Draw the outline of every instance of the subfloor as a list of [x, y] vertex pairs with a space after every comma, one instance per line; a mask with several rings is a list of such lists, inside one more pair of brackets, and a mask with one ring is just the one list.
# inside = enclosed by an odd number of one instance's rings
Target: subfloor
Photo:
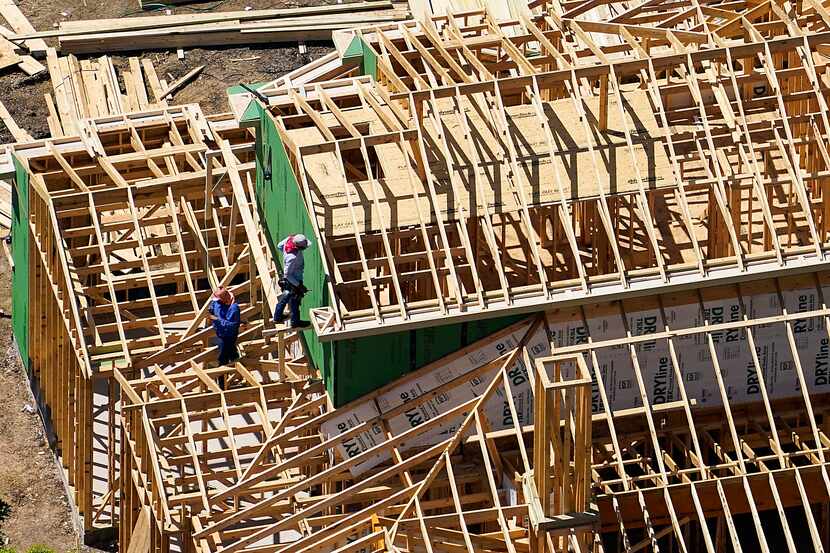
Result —
[[[238, 47], [221, 49], [184, 49], [185, 59], [179, 60], [175, 50], [163, 50], [148, 52], [129, 52], [124, 55], [110, 55], [117, 68], [128, 67], [128, 55], [152, 59], [159, 78], [172, 82], [197, 66], [206, 65], [200, 76], [174, 95], [171, 104], [198, 102], [206, 114], [230, 111], [225, 90], [230, 86], [270, 81], [331, 51], [334, 47], [329, 43], [306, 43], [305, 53], [301, 53], [297, 45], [287, 43], [255, 48]], [[19, 7], [38, 31], [53, 30], [60, 21], [126, 17], [130, 16], [165, 15], [165, 9], [153, 12], [141, 12], [138, 0], [19, 0]], [[0, 98], [18, 124], [35, 138], [48, 138], [47, 109], [43, 95], [53, 90], [47, 71], [31, 78], [15, 66], [0, 71]], [[174, 14], [185, 14], [235, 10], [309, 6], [334, 3], [334, 0], [218, 0], [213, 2], [199, 2], [169, 9]], [[6, 128], [0, 123], [0, 144], [12, 142], [12, 137]], [[57, 47], [57, 39], [46, 39], [48, 46]], [[98, 57], [108, 53], [102, 52], [93, 56], [79, 56], [79, 59]]]

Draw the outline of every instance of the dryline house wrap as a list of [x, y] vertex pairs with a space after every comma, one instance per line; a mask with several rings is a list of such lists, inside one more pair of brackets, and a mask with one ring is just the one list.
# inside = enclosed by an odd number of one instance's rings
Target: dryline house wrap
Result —
[[[828, 312], [823, 306], [824, 288], [811, 287], [802, 279], [798, 287], [782, 289], [767, 280], [731, 288], [717, 288], [697, 293], [666, 295], [627, 303], [628, 312], [617, 302], [588, 309], [559, 310], [546, 313], [544, 323], [532, 328], [538, 316], [530, 317], [348, 405], [321, 427], [326, 437], [334, 437], [368, 421], [368, 429], [337, 444], [346, 458], [365, 452], [386, 439], [384, 424], [394, 436], [418, 426], [482, 394], [502, 366], [497, 362], [523, 342], [524, 352], [506, 371], [511, 383], [514, 406], [521, 426], [533, 424], [533, 374], [536, 359], [555, 354], [582, 353], [593, 377], [592, 411], [595, 415], [643, 407], [643, 396], [651, 407], [681, 401], [681, 385], [694, 408], [718, 407], [726, 400], [732, 405], [761, 401], [762, 385], [771, 400], [799, 396], [802, 390], [795, 364], [800, 362], [809, 393], [829, 390], [830, 335], [826, 324]], [[504, 389], [499, 389], [484, 409], [492, 432], [514, 427]], [[434, 445], [456, 430], [456, 424], [438, 425], [408, 441], [403, 447]], [[389, 458], [384, 453], [355, 466], [352, 471], [356, 476]], [[406, 410], [400, 406], [428, 394], [434, 396]], [[454, 381], [451, 389], [434, 391]], [[572, 363], [563, 369], [564, 377], [573, 367]]]

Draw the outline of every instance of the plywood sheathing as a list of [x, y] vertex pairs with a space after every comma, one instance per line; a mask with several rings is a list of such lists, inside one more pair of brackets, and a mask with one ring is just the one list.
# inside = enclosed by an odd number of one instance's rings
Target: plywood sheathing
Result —
[[[627, 123], [638, 135], [633, 159], [628, 153], [618, 116], [609, 121], [609, 133], [601, 136], [594, 148], [604, 161], [599, 166], [598, 178], [594, 178], [592, 156], [584, 129], [571, 123], [579, 118], [570, 99], [545, 103], [544, 111], [558, 147], [552, 158], [544, 137], [538, 131], [538, 122], [533, 106], [512, 106], [507, 108], [507, 120], [518, 146], [519, 184], [534, 204], [595, 198], [599, 195], [596, 186], [605, 186], [605, 194], [628, 193], [638, 190], [636, 179], [624, 179], [619, 176], [632, 174], [635, 163], [648, 174], [649, 188], [668, 187], [671, 180], [671, 167], [660, 130], [645, 92], [635, 91], [624, 94]], [[511, 171], [511, 160], [498, 155], [503, 146], [471, 104], [462, 98], [461, 105], [469, 121], [467, 125], [485, 156], [473, 161], [457, 150], [446, 160], [440, 150], [438, 132], [432, 121], [424, 121], [423, 132], [428, 146], [429, 166], [439, 190], [439, 209], [447, 222], [484, 213], [514, 212], [521, 208], [517, 198], [504, 190], [504, 180]], [[428, 193], [424, 191], [412, 198], [405, 157], [397, 146], [390, 143], [374, 147], [383, 176], [373, 183], [353, 177], [349, 182], [355, 187], [358, 232], [379, 231], [382, 224], [391, 229], [418, 224], [417, 211], [410, 203], [418, 200], [422, 212], [430, 214], [429, 224], [437, 222]], [[336, 153], [325, 152], [304, 155], [304, 163], [322, 231], [334, 237], [352, 233], [348, 202], [343, 198], [344, 179], [338, 175]], [[463, 145], [464, 128], [453, 114], [453, 100], [436, 101], [436, 108], [441, 114], [442, 131], [451, 144]], [[363, 126], [373, 135], [386, 131], [379, 116], [367, 109], [347, 109], [342, 112], [356, 128]], [[288, 135], [298, 147], [319, 143], [325, 139], [317, 129], [288, 130]], [[375, 212], [371, 204], [370, 186], [375, 186], [382, 198], [379, 212]], [[455, 192], [447, 172], [447, 166], [453, 167], [454, 180], [467, 184]], [[475, 177], [484, 183], [484, 195], [478, 195], [471, 183]], [[589, 117], [598, 118], [598, 99], [588, 105]], [[320, 118], [334, 128], [338, 123], [330, 114]], [[554, 170], [562, 175], [562, 189], [557, 188]], [[386, 116], [392, 117], [391, 110], [385, 109]]]

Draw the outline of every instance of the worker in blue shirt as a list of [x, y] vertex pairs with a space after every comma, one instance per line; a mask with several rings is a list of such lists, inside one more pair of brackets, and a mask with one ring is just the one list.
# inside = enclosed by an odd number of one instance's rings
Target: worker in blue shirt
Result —
[[303, 251], [309, 247], [309, 240], [303, 234], [289, 235], [277, 245], [283, 256], [283, 277], [278, 281], [283, 291], [275, 310], [274, 321], [279, 324], [283, 323], [285, 319], [284, 313], [286, 306], [290, 306], [290, 323], [292, 328], [304, 328], [310, 326], [309, 322], [300, 319], [300, 305], [303, 295], [308, 291], [303, 283], [304, 260]]
[[219, 355], [218, 359], [219, 365], [225, 365], [238, 359], [237, 341], [241, 322], [239, 307], [235, 300], [234, 294], [225, 288], [221, 286], [213, 293], [213, 300], [209, 309], [209, 316], [216, 333], [219, 349]]

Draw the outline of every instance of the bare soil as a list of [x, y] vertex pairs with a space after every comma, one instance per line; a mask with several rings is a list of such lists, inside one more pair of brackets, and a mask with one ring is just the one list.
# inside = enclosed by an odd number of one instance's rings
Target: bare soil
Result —
[[[333, 47], [330, 43], [306, 43], [306, 53], [301, 54], [297, 45], [288, 43], [270, 46], [242, 47], [210, 49], [185, 49], [185, 58], [179, 61], [175, 50], [161, 50], [150, 52], [130, 52], [129, 56], [149, 57], [155, 65], [159, 78], [173, 81], [199, 65], [206, 66], [199, 76], [174, 96], [173, 104], [199, 102], [205, 114], [219, 113], [229, 111], [226, 88], [243, 83], [247, 84], [270, 81], [331, 51]], [[138, 0], [19, 0], [19, 7], [38, 31], [51, 30], [61, 21], [157, 15], [162, 16], [167, 10], [141, 11]], [[18, 124], [36, 138], [48, 138], [47, 112], [44, 95], [53, 91], [48, 72], [31, 78], [14, 66], [0, 72], [0, 98]], [[214, 2], [201, 2], [169, 8], [172, 14], [244, 10], [247, 6], [256, 9], [309, 6], [333, 3], [333, 0], [221, 0]], [[8, 130], [0, 122], [0, 144], [14, 142]], [[113, 62], [118, 67], [127, 67], [127, 56], [112, 55]], [[57, 47], [57, 39], [47, 39], [48, 45]], [[102, 52], [93, 56], [79, 56], [79, 60], [107, 54]]]

